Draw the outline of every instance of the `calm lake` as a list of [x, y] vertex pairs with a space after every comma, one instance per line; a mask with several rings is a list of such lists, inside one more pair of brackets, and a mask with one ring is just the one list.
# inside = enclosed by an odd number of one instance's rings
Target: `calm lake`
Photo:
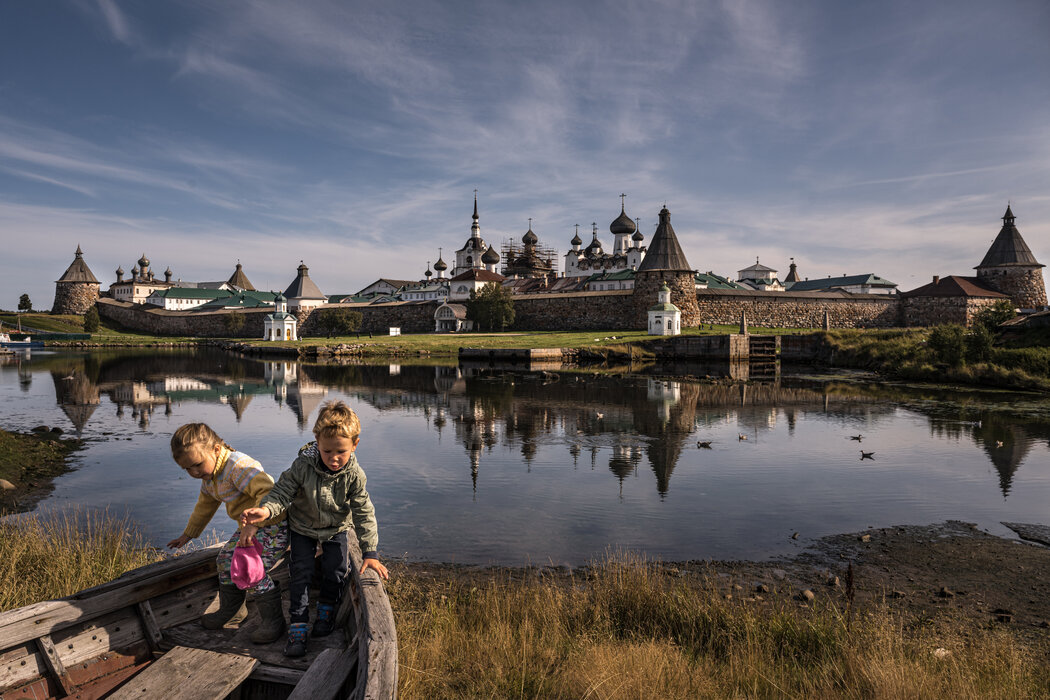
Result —
[[[169, 435], [184, 422], [205, 421], [237, 449], [256, 457], [275, 478], [290, 464], [298, 448], [312, 439], [311, 424], [323, 400], [344, 399], [358, 412], [363, 427], [359, 455], [379, 517], [381, 554], [387, 557], [479, 564], [581, 564], [610, 550], [629, 549], [670, 560], [756, 558], [792, 553], [819, 536], [899, 524], [926, 524], [960, 518], [998, 535], [1012, 535], [999, 521], [1050, 522], [1050, 401], [1038, 396], [993, 392], [920, 389], [783, 374], [778, 381], [743, 385], [704, 384], [650, 376], [600, 376], [594, 373], [484, 372], [432, 364], [320, 365], [250, 360], [215, 351], [121, 351], [86, 353], [40, 351], [0, 361], [0, 426], [14, 431], [52, 425], [85, 438], [85, 448], [74, 455], [75, 470], [57, 479], [53, 493], [37, 506], [41, 511], [74, 504], [129, 515], [155, 545], [181, 534], [200, 487], [170, 460]], [[218, 536], [231, 534], [234, 525], [219, 512], [212, 524]]]

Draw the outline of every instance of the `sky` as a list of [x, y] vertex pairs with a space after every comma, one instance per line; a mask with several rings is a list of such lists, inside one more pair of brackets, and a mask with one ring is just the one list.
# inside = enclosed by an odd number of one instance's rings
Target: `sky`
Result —
[[1050, 264], [1050, 8], [1045, 0], [987, 2], [700, 0], [631, 2], [477, 1], [369, 3], [346, 0], [128, 2], [113, 0], [2, 3], [0, 17], [0, 308], [13, 309], [26, 292], [36, 308], [50, 308], [57, 281], [80, 247], [104, 290], [145, 253], [156, 272], [191, 281], [227, 280], [239, 260], [256, 288], [284, 290], [302, 259], [325, 294], [353, 293], [380, 277], [419, 280], [441, 251], [447, 263], [468, 238], [476, 188], [482, 236], [489, 242], [518, 241], [531, 224], [541, 243], [566, 253], [577, 223], [586, 243], [594, 221], [608, 250], [621, 199], [649, 241], [665, 204], [691, 267], [728, 276], [758, 260], [785, 275], [793, 256], [804, 279], [871, 272], [912, 290], [936, 275], [970, 275], [997, 233], [1008, 201], [1037, 260]]

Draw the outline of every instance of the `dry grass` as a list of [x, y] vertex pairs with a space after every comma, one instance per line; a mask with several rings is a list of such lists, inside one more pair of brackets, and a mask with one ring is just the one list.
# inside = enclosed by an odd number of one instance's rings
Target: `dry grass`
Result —
[[47, 516], [31, 515], [10, 516], [0, 521], [0, 612], [45, 600], [58, 598], [110, 580], [131, 569], [159, 560], [161, 556], [154, 550], [146, 547], [127, 520], [114, 518], [110, 514], [70, 509]]
[[[910, 631], [881, 607], [854, 616], [851, 626], [835, 605], [804, 607], [790, 599], [760, 601], [726, 600], [724, 584], [689, 583], [635, 557], [613, 557], [595, 567], [585, 580], [506, 572], [488, 579], [450, 575], [425, 580], [412, 576], [407, 568], [397, 571], [388, 588], [397, 620], [401, 698], [408, 698], [785, 698], [1013, 698], [1044, 697], [1050, 690], [1050, 676], [1040, 656], [1004, 632], [969, 629], [949, 632]], [[939, 647], [949, 651], [944, 657], [933, 654]]]

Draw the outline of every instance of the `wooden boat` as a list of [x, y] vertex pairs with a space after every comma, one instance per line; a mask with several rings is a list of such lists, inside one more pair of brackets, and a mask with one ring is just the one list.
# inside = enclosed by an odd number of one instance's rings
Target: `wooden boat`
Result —
[[20, 340], [12, 340], [8, 334], [0, 332], [0, 348], [19, 349], [37, 349], [45, 347], [43, 341], [33, 341], [28, 335], [24, 338]]
[[[396, 635], [391, 607], [380, 579], [371, 571], [360, 577], [360, 557], [355, 545], [351, 548], [352, 570], [337, 618], [337, 630], [327, 637], [310, 640], [308, 656], [293, 660], [282, 656], [284, 638], [268, 645], [253, 645], [248, 638], [259, 618], [250, 601], [248, 618], [240, 625], [212, 631], [200, 627], [199, 616], [218, 605], [215, 557], [220, 544], [131, 571], [115, 580], [59, 600], [47, 601], [0, 614], [0, 700], [59, 698], [90, 700], [101, 698], [270, 700], [384, 699], [396, 697], [397, 671]], [[271, 573], [287, 592], [287, 565], [282, 561]]]

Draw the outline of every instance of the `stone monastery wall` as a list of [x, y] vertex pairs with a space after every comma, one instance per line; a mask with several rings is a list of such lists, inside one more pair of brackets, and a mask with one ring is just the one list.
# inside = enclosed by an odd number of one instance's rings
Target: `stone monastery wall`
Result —
[[902, 325], [910, 327], [927, 327], [951, 323], [962, 325], [968, 327], [976, 314], [983, 309], [996, 304], [1000, 299], [995, 298], [963, 297], [911, 297], [902, 299]]
[[831, 328], [863, 328], [900, 326], [900, 298], [888, 295], [853, 295], [835, 296], [830, 294], [725, 290], [697, 290], [697, 296], [701, 323], [730, 324], [740, 323], [741, 312], [746, 312], [748, 325], [788, 328], [822, 328], [825, 310], [828, 314]]
[[[948, 313], [949, 300], [940, 300], [920, 309], [915, 300], [907, 313], [902, 315], [902, 300], [889, 296], [838, 296], [808, 293], [743, 292], [734, 290], [698, 290], [697, 295], [700, 323], [737, 324], [745, 311], [750, 326], [821, 328], [826, 310], [832, 328], [887, 327], [905, 325], [930, 325], [948, 321], [963, 322], [963, 314]], [[614, 291], [523, 295], [514, 298], [516, 319], [512, 329], [524, 331], [555, 330], [644, 330], [646, 324], [636, 311], [642, 302], [629, 290]], [[204, 312], [170, 311], [138, 306], [102, 297], [98, 303], [100, 315], [127, 328], [159, 335], [213, 337], [231, 337], [227, 319], [232, 312], [242, 315], [246, 322], [235, 336], [261, 339], [267, 309]], [[362, 333], [386, 334], [391, 326], [401, 327], [403, 333], [426, 333], [434, 330], [434, 314], [440, 303], [429, 301], [374, 305], [360, 304], [333, 304], [299, 315], [300, 335], [315, 336], [317, 312], [327, 308], [348, 308], [362, 312]], [[982, 304], [971, 304], [965, 315], [966, 320]]]

